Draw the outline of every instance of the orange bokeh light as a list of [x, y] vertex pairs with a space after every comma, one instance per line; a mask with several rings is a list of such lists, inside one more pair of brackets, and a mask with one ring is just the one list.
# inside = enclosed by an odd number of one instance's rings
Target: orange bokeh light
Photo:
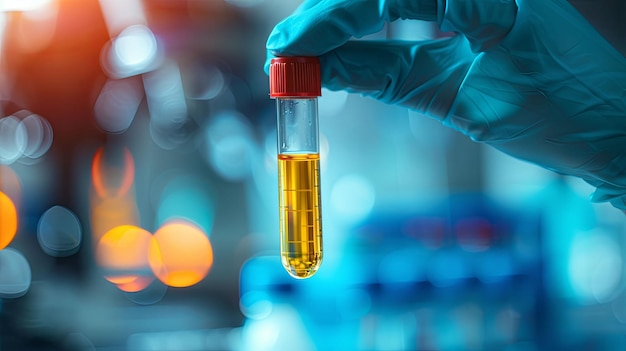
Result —
[[143, 290], [154, 281], [154, 276], [134, 276], [133, 280], [128, 282], [116, 284], [118, 289], [127, 292], [138, 292]]
[[10, 198], [2, 192], [0, 192], [0, 250], [5, 248], [9, 245], [16, 235], [18, 223], [17, 212], [15, 206]]
[[130, 225], [122, 225], [114, 228], [103, 235], [98, 244], [96, 250], [96, 259], [97, 263], [104, 271], [105, 279], [116, 285], [121, 290], [128, 292], [136, 292], [142, 290], [146, 287], [154, 280], [148, 260], [148, 255], [153, 237], [148, 231], [138, 227]]
[[94, 154], [92, 162], [92, 186], [90, 192], [90, 220], [92, 229], [93, 243], [98, 243], [104, 234], [117, 226], [126, 225], [139, 225], [139, 215], [133, 187], [135, 172], [135, 167], [132, 155], [128, 149], [124, 147], [116, 156], [123, 156], [123, 165], [111, 165], [104, 156], [104, 148], [100, 146]]
[[[134, 181], [135, 171], [135, 166], [133, 157], [130, 151], [126, 148], [123, 149], [124, 159], [124, 167], [121, 168], [111, 167], [105, 164], [103, 168], [103, 154], [104, 150], [101, 146], [95, 153], [92, 162], [92, 185], [99, 197], [104, 198], [123, 196], [128, 193], [132, 186]], [[120, 183], [116, 186], [110, 188], [111, 183]]]
[[165, 223], [154, 235], [154, 240], [150, 243], [149, 262], [153, 272], [161, 282], [172, 287], [188, 287], [196, 284], [206, 277], [213, 263], [213, 252], [211, 244], [207, 236], [199, 227], [186, 221], [176, 220]]

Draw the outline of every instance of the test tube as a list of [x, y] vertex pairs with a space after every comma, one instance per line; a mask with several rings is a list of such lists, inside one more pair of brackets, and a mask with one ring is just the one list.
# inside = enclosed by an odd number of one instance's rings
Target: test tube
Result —
[[276, 100], [277, 114], [278, 170], [279, 192], [279, 223], [281, 260], [284, 267], [291, 276], [301, 279], [310, 277], [317, 272], [322, 260], [322, 232], [320, 182], [319, 130], [318, 123], [318, 98], [321, 94], [320, 71], [319, 60], [315, 57], [280, 57], [270, 60], [270, 96]]

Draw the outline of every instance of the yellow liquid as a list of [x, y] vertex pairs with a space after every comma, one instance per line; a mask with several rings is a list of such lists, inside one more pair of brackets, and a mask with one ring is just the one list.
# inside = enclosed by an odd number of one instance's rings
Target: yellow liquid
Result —
[[322, 235], [320, 197], [319, 154], [278, 154], [280, 227], [281, 259], [283, 265], [289, 274], [296, 278], [308, 278], [317, 272], [322, 260]]

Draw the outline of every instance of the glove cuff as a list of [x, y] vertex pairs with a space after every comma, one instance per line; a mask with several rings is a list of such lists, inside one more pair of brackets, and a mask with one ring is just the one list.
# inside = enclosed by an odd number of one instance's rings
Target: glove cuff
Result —
[[432, 21], [437, 21], [437, 0], [419, 0], [415, 2], [418, 4], [418, 13], [416, 17], [417, 20]]
[[392, 3], [394, 4], [388, 6], [391, 15], [388, 20], [392, 21], [398, 18], [407, 19], [411, 19], [427, 21], [437, 21], [438, 2], [439, 0], [397, 0]]

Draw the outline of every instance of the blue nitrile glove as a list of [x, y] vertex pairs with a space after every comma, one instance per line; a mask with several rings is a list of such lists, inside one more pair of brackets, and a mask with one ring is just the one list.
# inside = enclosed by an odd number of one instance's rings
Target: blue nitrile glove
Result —
[[[276, 26], [266, 42], [270, 54], [282, 56], [303, 55], [320, 57], [323, 85], [329, 89], [360, 93], [390, 104], [402, 105], [438, 119], [444, 124], [513, 156], [557, 172], [582, 178], [597, 188], [592, 197], [593, 201], [610, 201], [616, 207], [626, 210], [626, 58], [613, 48], [566, 0], [406, 0], [306, 0], [295, 12]], [[379, 31], [385, 23], [399, 18], [437, 21], [441, 30], [462, 33], [454, 38], [418, 42], [350, 40]]]

